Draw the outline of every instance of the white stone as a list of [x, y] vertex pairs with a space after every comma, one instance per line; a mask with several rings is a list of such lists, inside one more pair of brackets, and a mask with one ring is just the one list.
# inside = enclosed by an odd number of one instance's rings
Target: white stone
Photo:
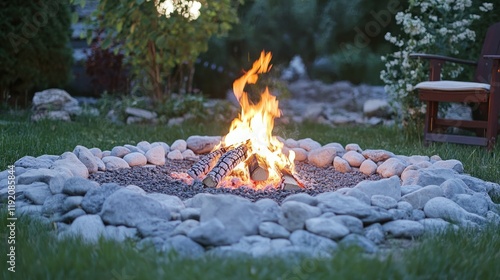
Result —
[[79, 176], [84, 178], [88, 178], [89, 174], [88, 168], [80, 161], [74, 153], [70, 152], [64, 152], [60, 157], [60, 159], [56, 160], [51, 167], [51, 169], [57, 169], [60, 167], [66, 168], [72, 172], [74, 176]]
[[94, 173], [98, 171], [98, 166], [95, 157], [89, 149], [83, 146], [79, 145], [77, 145], [73, 151], [73, 152], [78, 158], [87, 168], [89, 172], [90, 173]]
[[374, 195], [383, 195], [391, 197], [398, 201], [401, 197], [401, 186], [399, 178], [400, 177], [394, 176], [392, 177], [375, 181], [371, 181], [367, 180], [359, 182], [353, 189], [359, 190], [367, 194], [370, 198]]
[[183, 159], [197, 160], [200, 158], [190, 149], [188, 149], [181, 153], [182, 155]]
[[146, 156], [139, 152], [133, 152], [128, 154], [123, 157], [123, 161], [124, 159], [130, 167], [135, 166], [144, 166], [147, 162]]
[[178, 150], [173, 150], [168, 153], [167, 158], [171, 160], [182, 160], [184, 159], [181, 152]]
[[312, 164], [318, 167], [325, 167], [331, 165], [335, 156], [337, 152], [335, 148], [331, 147], [321, 147], [311, 150], [308, 154], [308, 161]]
[[[130, 150], [122, 146], [115, 146], [111, 151], [111, 156], [119, 157], [121, 158], [127, 154], [130, 153]], [[104, 155], [103, 156], [104, 158]]]
[[339, 156], [335, 156], [333, 163], [334, 168], [335, 170], [344, 173], [353, 171], [352, 170], [352, 169], [348, 162], [340, 157]]
[[114, 156], [106, 156], [108, 157], [103, 157], [103, 159], [102, 160], [106, 167], [107, 172], [108, 171], [112, 171], [117, 170], [123, 168], [130, 168], [130, 167], [126, 161], [121, 158]]
[[380, 150], [367, 149], [362, 152], [362, 155], [366, 158], [370, 159], [375, 162], [377, 163], [381, 161], [384, 161], [390, 158], [395, 156], [393, 153], [388, 151], [379, 149]]
[[181, 152], [181, 153], [187, 149], [187, 143], [186, 141], [182, 139], [177, 139], [179, 140], [174, 141], [170, 147], [171, 150], [177, 150]]
[[364, 156], [358, 152], [352, 150], [347, 152], [341, 157], [344, 159], [348, 162], [351, 167], [360, 167], [362, 163], [366, 160]]
[[354, 151], [360, 153], [362, 152], [362, 150], [358, 144], [354, 143], [350, 143], [345, 146], [345, 150], [348, 151]]
[[286, 139], [284, 144], [289, 148], [299, 148], [299, 142], [291, 138], [287, 138], [289, 139]]
[[360, 166], [359, 171], [366, 175], [371, 175], [375, 173], [378, 167], [376, 163], [369, 159], [368, 159], [364, 161], [363, 162]]
[[152, 164], [159, 165], [164, 165], [165, 163], [165, 153], [163, 147], [159, 146], [157, 146], [148, 150], [145, 155], [148, 162]]
[[198, 154], [202, 154], [207, 153], [213, 150], [215, 146], [219, 144], [221, 141], [221, 137], [219, 136], [204, 136], [194, 135], [187, 138], [186, 141], [187, 148], [191, 150], [195, 153]]
[[321, 147], [321, 144], [316, 141], [311, 139], [312, 138], [304, 138], [306, 139], [301, 139], [297, 142], [299, 142], [299, 147], [309, 152], [310, 151]]
[[295, 154], [295, 160], [298, 161], [305, 161], [308, 157], [308, 153], [305, 149], [301, 148], [293, 148], [291, 149]]
[[388, 159], [380, 165], [377, 169], [377, 173], [381, 175], [382, 177], [386, 178], [394, 176], [400, 176], [406, 167], [405, 163], [398, 159], [393, 157]]
[[459, 173], [463, 173], [464, 171], [463, 165], [460, 161], [453, 159], [449, 160], [445, 160], [437, 161], [431, 165], [435, 168], [443, 168], [452, 169]]
[[152, 148], [152, 144], [151, 144], [147, 141], [142, 141], [137, 144], [137, 148], [144, 152], [145, 153]]

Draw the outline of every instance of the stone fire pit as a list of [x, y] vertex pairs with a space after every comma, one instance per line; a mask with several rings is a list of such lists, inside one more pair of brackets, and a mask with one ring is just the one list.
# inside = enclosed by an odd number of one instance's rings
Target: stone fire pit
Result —
[[[280, 139], [286, 148], [295, 152], [298, 173], [306, 188], [298, 190], [283, 190], [269, 189], [258, 191], [247, 188], [230, 189], [222, 188], [205, 188], [199, 181], [189, 184], [185, 171], [220, 141], [220, 137], [204, 136], [192, 136], [185, 140], [178, 140], [170, 144], [160, 142], [118, 146], [109, 151], [78, 146], [73, 151], [58, 155], [26, 156], [15, 162], [16, 190], [16, 214], [31, 216], [56, 226], [54, 231], [60, 239], [78, 235], [88, 242], [95, 242], [100, 238], [122, 241], [134, 239], [140, 249], [152, 246], [159, 250], [175, 250], [183, 256], [196, 257], [207, 254], [226, 255], [274, 256], [295, 253], [322, 257], [331, 255], [340, 244], [360, 246], [365, 252], [375, 253], [391, 238], [410, 239], [450, 228], [469, 227], [479, 228], [490, 222], [500, 223], [500, 205], [493, 203], [489, 195], [500, 195], [500, 185], [467, 175], [458, 160], [443, 160], [438, 156], [412, 156], [394, 155], [391, 151], [363, 149], [356, 144], [342, 145], [338, 143], [321, 144], [311, 139]], [[0, 173], [0, 196], [3, 200], [8, 196], [7, 170]]]

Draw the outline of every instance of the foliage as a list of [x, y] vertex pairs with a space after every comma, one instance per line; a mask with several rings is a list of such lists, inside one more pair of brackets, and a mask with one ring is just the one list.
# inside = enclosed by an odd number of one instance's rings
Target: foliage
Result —
[[156, 105], [157, 110], [156, 111], [167, 118], [171, 118], [184, 116], [187, 114], [195, 117], [202, 118], [207, 117], [207, 111], [204, 106], [206, 99], [200, 94], [187, 94], [181, 95], [175, 94], [169, 101], [161, 103], [160, 105]]
[[67, 1], [58, 0], [44, 1], [29, 1], [13, 0], [11, 1], [1, 1], [0, 6], [0, 39], [1, 43], [0, 48], [0, 91], [2, 98], [11, 103], [24, 99], [35, 90], [51, 87], [60, 87], [66, 84], [70, 78], [70, 70], [72, 63], [72, 51], [69, 46], [70, 32], [70, 13]]
[[85, 69], [88, 76], [90, 77], [93, 90], [95, 95], [99, 96], [102, 92], [108, 92], [113, 94], [120, 93], [124, 93], [128, 92], [128, 85], [127, 70], [124, 64], [124, 55], [121, 53], [115, 53], [112, 49], [120, 47], [115, 43], [105, 50], [102, 46], [103, 41], [102, 37], [103, 35], [101, 30], [96, 36], [90, 46], [90, 49], [86, 52], [87, 57], [85, 63]]
[[[170, 94], [176, 90], [180, 92], [192, 92], [191, 83], [194, 62], [199, 53], [206, 51], [208, 39], [214, 35], [218, 36], [225, 35], [231, 27], [237, 20], [237, 7], [240, 1], [225, 0], [219, 1], [182, 1], [160, 0], [151, 1], [137, 0], [101, 0], [94, 16], [100, 27], [106, 31], [106, 36], [101, 47], [106, 48], [111, 47], [111, 42], [118, 41], [124, 45], [122, 49], [134, 77], [134, 90], [144, 94], [149, 94], [156, 100], [168, 99]], [[189, 13], [193, 7], [200, 10], [195, 13]], [[197, 3], [202, 4], [196, 7]]]
[[[416, 93], [413, 88], [417, 83], [428, 78], [428, 66], [416, 59], [409, 58], [410, 53], [422, 53], [437, 54], [464, 58], [469, 58], [468, 50], [476, 43], [476, 33], [470, 29], [472, 23], [480, 18], [479, 13], [484, 13], [493, 9], [492, 4], [485, 3], [477, 6], [472, 6], [472, 1], [466, 0], [437, 1], [433, 0], [416, 0], [410, 2], [405, 11], [396, 14], [396, 22], [402, 31], [398, 36], [393, 36], [390, 32], [385, 35], [385, 39], [400, 49], [382, 58], [387, 68], [381, 72], [381, 79], [386, 83], [385, 90], [393, 99], [401, 104], [400, 116], [402, 123], [405, 127], [417, 123], [422, 123], [421, 119], [426, 107], [420, 102]], [[462, 73], [463, 67], [457, 64], [447, 63], [442, 70], [442, 79], [454, 79]]]

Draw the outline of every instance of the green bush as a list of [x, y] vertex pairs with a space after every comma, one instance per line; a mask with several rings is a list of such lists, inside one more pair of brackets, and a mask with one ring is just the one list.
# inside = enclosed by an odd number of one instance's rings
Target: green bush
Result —
[[0, 7], [0, 42], [0, 91], [3, 97], [10, 103], [19, 102], [22, 98], [26, 99], [33, 91], [49, 87], [60, 87], [65, 85], [71, 77], [70, 69], [72, 65], [72, 51], [69, 45], [70, 35], [70, 10], [67, 1], [59, 0], [33, 1], [10, 0], [12, 1], [1, 1]]

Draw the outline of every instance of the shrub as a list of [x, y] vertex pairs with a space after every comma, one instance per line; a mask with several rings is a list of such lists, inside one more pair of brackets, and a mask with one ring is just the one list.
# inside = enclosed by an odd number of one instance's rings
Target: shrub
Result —
[[40, 1], [29, 1], [14, 0], [10, 1], [1, 1], [0, 6], [0, 39], [1, 43], [0, 48], [0, 91], [5, 98], [13, 102], [22, 98], [27, 99], [27, 95], [31, 94], [34, 90], [50, 87], [60, 87], [66, 84], [71, 77], [72, 51], [69, 46], [70, 32], [70, 11], [67, 1], [58, 0]]
[[[386, 69], [381, 71], [380, 77], [386, 83], [385, 90], [391, 97], [401, 105], [400, 120], [404, 127], [409, 127], [414, 124], [420, 124], [425, 110], [425, 105], [420, 102], [416, 93], [413, 89], [418, 82], [428, 79], [428, 65], [416, 59], [409, 59], [409, 53], [426, 53], [460, 57], [465, 59], [470, 58], [468, 50], [476, 44], [476, 33], [470, 29], [472, 24], [481, 17], [477, 14], [492, 11], [492, 4], [486, 3], [474, 6], [471, 0], [450, 0], [446, 1], [426, 0], [410, 1], [407, 10], [396, 14], [396, 23], [401, 29], [401, 33], [394, 37], [390, 32], [385, 35], [386, 40], [398, 47], [397, 51], [381, 58], [385, 63]], [[442, 79], [452, 79], [458, 77], [463, 71], [463, 67], [456, 64], [446, 63], [442, 70]]]

